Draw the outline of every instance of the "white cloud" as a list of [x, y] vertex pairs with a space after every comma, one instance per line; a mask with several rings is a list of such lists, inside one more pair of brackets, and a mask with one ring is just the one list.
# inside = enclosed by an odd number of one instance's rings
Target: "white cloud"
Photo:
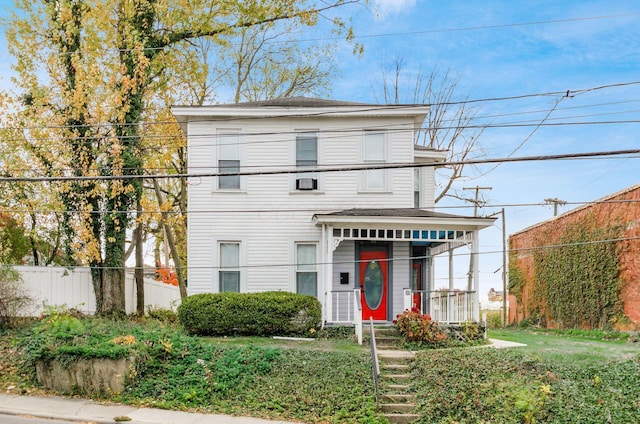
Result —
[[374, 9], [379, 17], [383, 17], [396, 14], [407, 11], [415, 6], [417, 0], [374, 0]]

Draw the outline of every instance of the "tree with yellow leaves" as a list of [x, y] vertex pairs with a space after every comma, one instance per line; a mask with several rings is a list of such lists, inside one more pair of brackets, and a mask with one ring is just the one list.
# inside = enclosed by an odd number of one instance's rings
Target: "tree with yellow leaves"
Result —
[[[32, 165], [50, 177], [75, 177], [59, 182], [56, 188], [65, 210], [63, 221], [65, 240], [75, 259], [91, 266], [98, 314], [117, 316], [124, 313], [124, 276], [126, 236], [134, 221], [134, 212], [142, 195], [144, 174], [143, 125], [161, 85], [166, 84], [165, 76], [175, 69], [188, 69], [191, 64], [175, 60], [175, 52], [184, 50], [195, 41], [203, 38], [219, 41], [244, 29], [287, 21], [306, 27], [315, 25], [320, 13], [358, 0], [309, 1], [287, 0], [223, 0], [219, 1], [133, 0], [20, 0], [11, 20], [7, 35], [10, 52], [18, 59], [15, 68], [19, 76], [15, 82], [21, 92], [22, 106], [16, 115], [16, 122], [29, 123], [29, 135], [25, 141], [24, 151], [30, 155]], [[336, 21], [338, 28], [344, 30], [343, 23]]]

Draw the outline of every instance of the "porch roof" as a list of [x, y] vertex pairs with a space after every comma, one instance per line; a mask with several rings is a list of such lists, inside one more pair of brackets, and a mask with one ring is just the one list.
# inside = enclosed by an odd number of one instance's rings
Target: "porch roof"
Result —
[[357, 225], [369, 228], [409, 229], [413, 230], [432, 229], [455, 230], [479, 230], [491, 226], [497, 217], [472, 217], [441, 213], [417, 208], [353, 208], [345, 210], [328, 213], [314, 214], [313, 220], [316, 225], [326, 224], [336, 227], [347, 227]]

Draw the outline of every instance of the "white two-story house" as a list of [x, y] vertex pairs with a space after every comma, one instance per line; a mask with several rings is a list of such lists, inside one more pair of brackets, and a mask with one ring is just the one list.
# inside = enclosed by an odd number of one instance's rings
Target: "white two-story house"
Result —
[[[414, 138], [425, 118], [427, 106], [388, 106], [297, 97], [239, 104], [172, 108], [188, 139], [188, 168], [190, 174], [202, 176], [190, 178], [188, 194], [188, 294], [229, 291], [248, 292], [282, 290], [313, 295], [322, 303], [324, 323], [352, 323], [361, 318], [389, 322], [407, 307], [418, 307], [441, 321], [453, 322], [479, 319], [478, 302], [478, 231], [492, 224], [493, 219], [458, 216], [433, 212], [435, 166], [445, 160], [446, 153], [414, 145]], [[453, 290], [453, 277], [448, 291], [434, 286], [434, 256], [450, 254], [458, 247], [465, 247], [473, 261], [470, 290]]]

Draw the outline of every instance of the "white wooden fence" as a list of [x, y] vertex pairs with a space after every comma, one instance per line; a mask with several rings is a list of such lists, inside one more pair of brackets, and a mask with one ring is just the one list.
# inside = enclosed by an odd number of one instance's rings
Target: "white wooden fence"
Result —
[[[94, 314], [96, 310], [95, 296], [89, 268], [40, 267], [34, 266], [17, 266], [13, 268], [20, 274], [25, 292], [33, 301], [30, 306], [20, 315], [29, 316], [39, 316], [47, 306], [65, 306], [69, 308], [76, 308], [86, 314]], [[150, 307], [175, 309], [180, 303], [179, 287], [173, 286], [149, 279], [144, 279], [145, 311]], [[126, 312], [130, 314], [135, 312], [136, 300], [136, 289], [134, 275], [128, 272], [125, 281], [125, 292]]]

